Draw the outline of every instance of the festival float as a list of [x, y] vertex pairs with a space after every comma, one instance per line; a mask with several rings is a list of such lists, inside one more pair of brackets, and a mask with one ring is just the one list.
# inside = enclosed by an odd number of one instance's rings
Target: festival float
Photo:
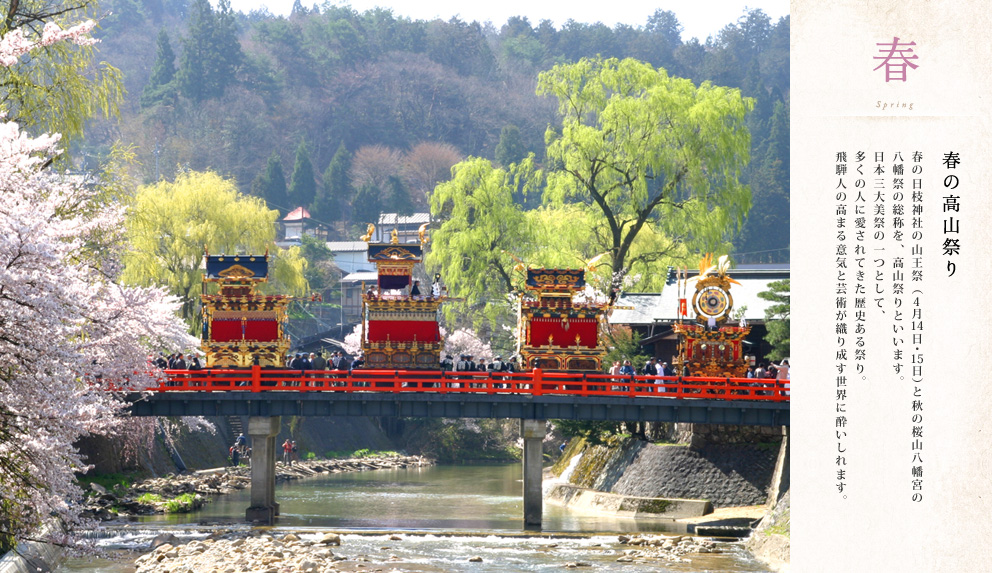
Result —
[[[282, 367], [291, 343], [285, 331], [291, 297], [283, 295], [263, 295], [255, 291], [258, 284], [268, 281], [269, 257], [267, 251], [265, 255], [212, 255], [205, 253], [205, 271], [202, 281], [202, 350], [205, 354], [205, 367], [212, 368], [263, 366]], [[207, 294], [211, 283], [219, 286], [217, 294]]]
[[[712, 264], [712, 255], [708, 254], [700, 262], [700, 275], [688, 278], [680, 276], [678, 286], [680, 290], [679, 321], [673, 325], [673, 331], [679, 335], [679, 355], [673, 358], [673, 363], [682, 371], [686, 366], [690, 376], [727, 377], [745, 377], [748, 364], [743, 352], [742, 343], [750, 331], [750, 326], [728, 324], [734, 305], [731, 293], [731, 284], [740, 284], [728, 275], [729, 261], [726, 255], [720, 257], [716, 264]], [[695, 315], [694, 322], [682, 321], [688, 314], [688, 303], [687, 293], [689, 281], [695, 281], [695, 291], [692, 296], [691, 307]]]
[[525, 369], [538, 368], [547, 370], [602, 371], [602, 362], [607, 350], [601, 335], [601, 323], [605, 318], [607, 305], [603, 303], [579, 301], [575, 295], [585, 287], [585, 269], [527, 269], [526, 293], [520, 295], [518, 309], [518, 343], [517, 352]]
[[375, 227], [369, 224], [368, 232], [362, 237], [368, 244], [367, 260], [376, 266], [377, 284], [367, 288], [363, 284], [361, 345], [366, 368], [405, 369], [439, 369], [443, 342], [440, 332], [439, 310], [444, 299], [438, 281], [421, 293], [413, 278], [414, 267], [422, 262], [424, 245], [429, 241], [423, 225], [420, 230], [420, 243], [400, 244], [394, 229], [390, 243], [370, 243]]

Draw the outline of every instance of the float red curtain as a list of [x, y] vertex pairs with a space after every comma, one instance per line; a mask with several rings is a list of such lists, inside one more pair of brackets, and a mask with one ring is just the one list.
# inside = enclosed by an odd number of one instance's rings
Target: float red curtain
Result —
[[579, 346], [593, 348], [597, 346], [597, 319], [569, 319], [567, 331], [561, 318], [533, 318], [530, 324], [530, 333], [528, 344], [532, 346], [543, 346], [549, 344], [549, 337], [553, 336], [553, 345], [564, 347], [576, 345], [575, 337], [579, 335]]
[[278, 323], [273, 320], [248, 320], [245, 324], [245, 339], [261, 341], [275, 341], [278, 337]]
[[371, 320], [368, 324], [368, 340], [372, 342], [384, 342], [388, 339], [393, 342], [411, 342], [415, 340], [419, 342], [436, 342], [440, 340], [439, 328], [437, 322], [431, 321], [405, 321]]
[[248, 320], [243, 323], [239, 320], [215, 320], [211, 324], [211, 340], [221, 342], [235, 341], [244, 339], [262, 341], [273, 341], [278, 339], [278, 323], [273, 320]]
[[221, 342], [237, 340], [241, 340], [243, 333], [241, 320], [213, 320], [211, 323], [211, 340]]

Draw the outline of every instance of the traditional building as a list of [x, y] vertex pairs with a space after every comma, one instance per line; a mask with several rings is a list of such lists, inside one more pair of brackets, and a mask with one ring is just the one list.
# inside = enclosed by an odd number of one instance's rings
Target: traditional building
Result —
[[[202, 349], [205, 354], [205, 368], [265, 366], [282, 366], [291, 343], [284, 331], [287, 319], [287, 311], [291, 298], [280, 295], [261, 295], [256, 292], [256, 285], [267, 281], [269, 255], [205, 255], [206, 269], [202, 281]], [[217, 294], [207, 294], [215, 283], [219, 288]]]
[[382, 213], [375, 226], [375, 232], [371, 238], [372, 242], [384, 243], [389, 242], [391, 234], [395, 231], [397, 239], [400, 244], [415, 243], [419, 242], [419, 235], [422, 227], [430, 222], [430, 213], [414, 213], [410, 215], [399, 215], [395, 213]]
[[[673, 365], [680, 354], [681, 335], [674, 330], [675, 326], [689, 317], [680, 314], [680, 299], [687, 298], [687, 312], [690, 308], [692, 293], [687, 293], [676, 281], [674, 277], [661, 293], [623, 293], [616, 302], [617, 307], [608, 320], [612, 326], [626, 326], [639, 335], [645, 353]], [[733, 308], [725, 325], [743, 323], [751, 329], [741, 342], [742, 351], [750, 363], [762, 362], [772, 349], [764, 339], [767, 332], [765, 310], [774, 303], [759, 297], [758, 293], [768, 291], [770, 283], [791, 278], [788, 264], [750, 264], [733, 268], [734, 283], [732, 293]], [[689, 269], [688, 278], [693, 281], [699, 270]], [[690, 318], [695, 321], [695, 314]]]
[[585, 285], [583, 269], [528, 269], [526, 287], [530, 295], [521, 295], [519, 303], [518, 352], [525, 368], [537, 368], [559, 370], [601, 371], [603, 358], [607, 350], [600, 334], [600, 322], [605, 316], [606, 303], [578, 302], [574, 297]]

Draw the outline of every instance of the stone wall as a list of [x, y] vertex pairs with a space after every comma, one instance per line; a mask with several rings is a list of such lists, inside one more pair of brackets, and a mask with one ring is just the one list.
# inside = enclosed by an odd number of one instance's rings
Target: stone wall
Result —
[[743, 445], [708, 445], [698, 449], [683, 446], [646, 444], [639, 451], [636, 457], [610, 491], [617, 494], [641, 497], [653, 497], [709, 500], [716, 508], [765, 504], [779, 448], [749, 444]]
[[[619, 440], [608, 446], [589, 446], [576, 439], [565, 451], [565, 457], [555, 467], [555, 474], [561, 474], [571, 458], [580, 452], [582, 456], [568, 477], [568, 482], [577, 486], [620, 495], [646, 498], [701, 499], [710, 501], [715, 508], [766, 504], [771, 487], [781, 442], [781, 428], [750, 427], [694, 424], [679, 424], [667, 429], [667, 438], [676, 444], [656, 444], [634, 439]], [[785, 477], [783, 491], [787, 490], [789, 481]]]

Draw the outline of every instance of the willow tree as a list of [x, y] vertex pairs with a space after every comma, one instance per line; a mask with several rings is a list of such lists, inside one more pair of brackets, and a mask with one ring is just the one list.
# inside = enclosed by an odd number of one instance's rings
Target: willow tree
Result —
[[[20, 55], [0, 66], [0, 111], [5, 112], [7, 121], [14, 121], [31, 132], [57, 132], [61, 134], [63, 146], [68, 147], [77, 138], [81, 137], [87, 120], [99, 113], [109, 117], [117, 116], [124, 96], [123, 82], [120, 71], [105, 62], [93, 63], [95, 40], [80, 38], [70, 32], [81, 29], [88, 33], [96, 24], [91, 20], [99, 13], [97, 0], [74, 0], [53, 3], [49, 0], [21, 0], [9, 2], [0, 11], [0, 36], [8, 43], [17, 36], [39, 44], [30, 56]], [[73, 42], [51, 41], [60, 36], [59, 29], [66, 29]]]
[[529, 160], [508, 170], [496, 168], [486, 158], [470, 157], [452, 168], [452, 179], [437, 186], [431, 197], [431, 210], [437, 223], [431, 235], [432, 245], [426, 261], [430, 269], [442, 273], [452, 296], [463, 298], [459, 309], [474, 308], [494, 324], [509, 310], [505, 295], [521, 282], [515, 273], [519, 273], [520, 257], [525, 256], [531, 247], [530, 234], [525, 212], [513, 202], [513, 193], [524, 178], [531, 179], [535, 174]]
[[[753, 103], [737, 90], [669, 76], [665, 71], [639, 61], [595, 58], [557, 66], [539, 75], [537, 93], [556, 97], [562, 124], [560, 128], [549, 127], [546, 133], [548, 167], [545, 198], [553, 204], [586, 203], [595, 214], [592, 230], [598, 251], [608, 253], [611, 299], [617, 296], [625, 278], [638, 264], [651, 273], [653, 263], [670, 259], [688, 249], [698, 252], [708, 250], [725, 241], [740, 227], [750, 207], [750, 191], [739, 179], [749, 157], [750, 137], [744, 120]], [[639, 248], [641, 236], [665, 236], [667, 241], [654, 241], [654, 248]]]
[[[131, 284], [166, 287], [181, 300], [181, 315], [191, 326], [191, 331], [197, 332], [200, 319], [198, 312], [202, 273], [200, 266], [205, 247], [213, 254], [253, 253], [276, 252], [274, 242], [277, 211], [268, 209], [260, 198], [243, 195], [238, 192], [234, 183], [214, 173], [193, 172], [181, 175], [173, 182], [166, 181], [140, 187], [125, 222], [127, 237], [132, 249], [124, 257], [124, 280]], [[273, 275], [290, 294], [304, 295], [308, 288], [302, 273], [306, 263], [299, 255], [299, 248], [293, 248], [277, 257]]]

